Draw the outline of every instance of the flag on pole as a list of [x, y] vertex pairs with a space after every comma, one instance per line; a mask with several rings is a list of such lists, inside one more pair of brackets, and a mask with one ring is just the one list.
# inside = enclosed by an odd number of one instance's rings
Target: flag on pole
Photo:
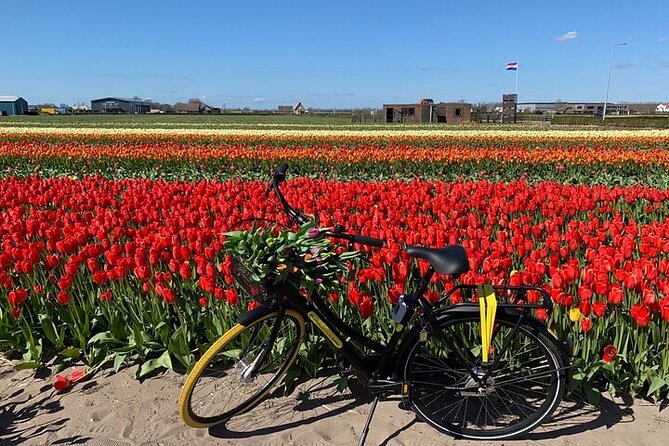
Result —
[[516, 62], [509, 62], [508, 64], [507, 62], [506, 70], [509, 71], [516, 71], [518, 68], [518, 63]]

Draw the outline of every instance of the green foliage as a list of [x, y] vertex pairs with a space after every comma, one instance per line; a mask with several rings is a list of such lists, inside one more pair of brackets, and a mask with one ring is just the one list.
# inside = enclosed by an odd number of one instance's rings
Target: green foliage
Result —
[[226, 233], [225, 247], [227, 253], [242, 262], [241, 268], [247, 268], [253, 282], [262, 284], [267, 291], [271, 292], [272, 288], [281, 285], [288, 285], [294, 289], [305, 289], [309, 295], [316, 293], [327, 295], [333, 292], [341, 292], [340, 278], [348, 272], [346, 262], [360, 256], [358, 251], [337, 252], [336, 247], [325, 236], [327, 229], [317, 229], [313, 220], [301, 226], [295, 233], [275, 227], [260, 227], [247, 231], [238, 231]]
[[601, 116], [567, 115], [555, 115], [552, 119], [552, 124], [559, 125], [584, 125], [601, 126], [623, 128], [669, 128], [669, 117], [665, 115], [644, 115], [608, 116], [607, 112], [607, 116], [603, 123]]

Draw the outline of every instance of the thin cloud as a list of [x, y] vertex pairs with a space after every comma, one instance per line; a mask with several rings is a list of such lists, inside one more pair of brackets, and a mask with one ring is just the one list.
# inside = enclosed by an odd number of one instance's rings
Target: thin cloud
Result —
[[633, 68], [634, 64], [632, 63], [620, 63], [622, 64], [618, 64], [614, 65], [614, 68], [620, 70], [625, 70]]
[[563, 34], [556, 37], [557, 42], [558, 41], [563, 41], [574, 40], [578, 37], [578, 33], [575, 31], [570, 31], [568, 32]]
[[668, 40], [664, 37], [661, 37], [657, 39], [658, 44], [659, 43], [663, 43], [667, 41]]
[[352, 97], [356, 95], [353, 93], [336, 93], [332, 92], [334, 93], [311, 93], [307, 94], [307, 96], [326, 97]]
[[107, 78], [120, 79], [133, 79], [134, 77], [133, 75], [126, 73], [105, 73], [103, 76]]

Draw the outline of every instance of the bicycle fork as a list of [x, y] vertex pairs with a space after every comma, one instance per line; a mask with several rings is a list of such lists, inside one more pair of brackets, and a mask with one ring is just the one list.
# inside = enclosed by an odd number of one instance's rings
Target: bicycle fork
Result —
[[[250, 364], [246, 364], [244, 361], [240, 360], [240, 363], [243, 365], [241, 378], [244, 382], [248, 382], [255, 378], [257, 373], [271, 351], [273, 347], [282, 321], [286, 310], [283, 306], [279, 308], [279, 312], [273, 325], [268, 339], [264, 344], [260, 352]], [[257, 335], [261, 327], [259, 327], [258, 332], [254, 333], [249, 345], [250, 345]]]

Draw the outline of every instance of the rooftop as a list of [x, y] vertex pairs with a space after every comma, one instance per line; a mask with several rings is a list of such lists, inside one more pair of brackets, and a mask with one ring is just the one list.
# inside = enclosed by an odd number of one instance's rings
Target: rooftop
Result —
[[111, 100], [127, 102], [132, 102], [145, 103], [146, 101], [139, 99], [124, 98], [118, 97], [102, 97], [104, 98], [92, 99], [91, 102], [105, 101], [110, 100]]

